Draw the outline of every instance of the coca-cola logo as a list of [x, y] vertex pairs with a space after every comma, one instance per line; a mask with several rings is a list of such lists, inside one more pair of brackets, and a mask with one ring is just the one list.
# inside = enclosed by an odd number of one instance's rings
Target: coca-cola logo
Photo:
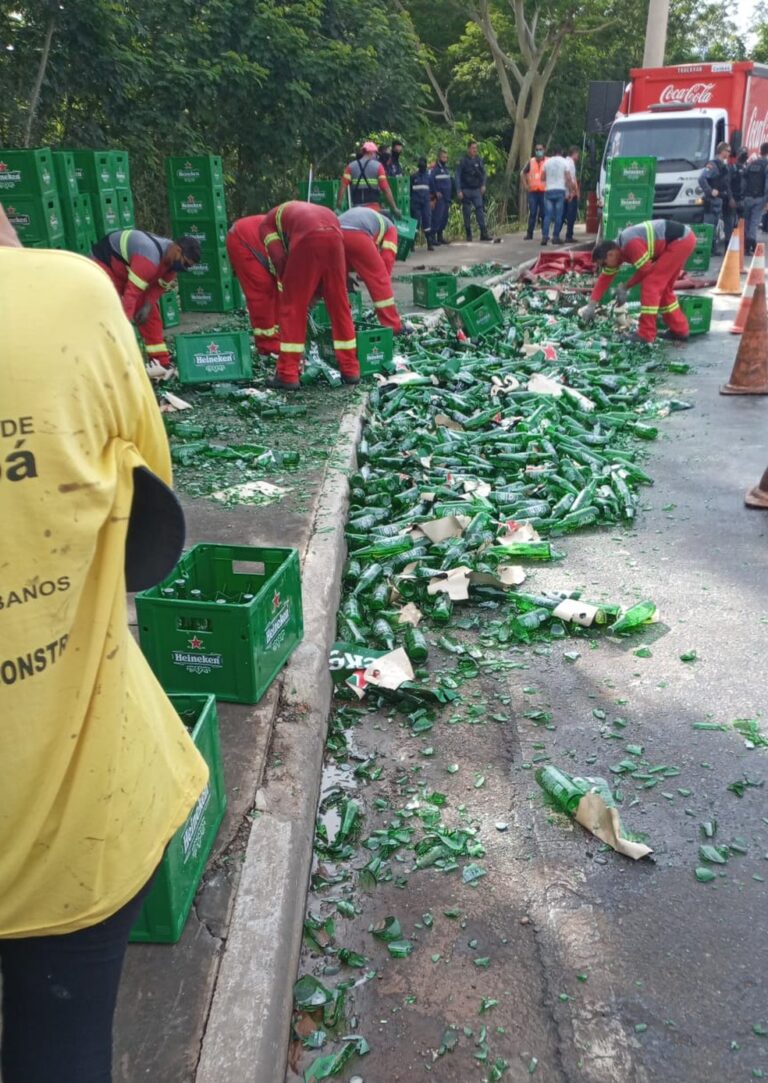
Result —
[[660, 104], [682, 104], [686, 105], [705, 104], [711, 101], [715, 83], [693, 83], [690, 87], [676, 87], [672, 84], [668, 84], [662, 91], [659, 98]]
[[745, 145], [750, 150], [758, 150], [761, 144], [768, 139], [768, 113], [761, 117], [759, 116], [757, 107], [753, 107], [749, 119], [746, 130]]

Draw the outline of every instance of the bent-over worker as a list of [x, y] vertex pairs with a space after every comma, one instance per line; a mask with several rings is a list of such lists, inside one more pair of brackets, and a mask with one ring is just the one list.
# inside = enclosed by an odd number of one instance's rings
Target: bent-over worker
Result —
[[251, 323], [255, 346], [258, 352], [264, 355], [277, 353], [279, 349], [278, 292], [276, 281], [270, 269], [269, 260], [259, 231], [265, 215], [254, 215], [238, 219], [227, 232], [226, 245], [228, 257], [243, 291]]
[[395, 302], [391, 281], [391, 273], [396, 256], [398, 241], [397, 231], [393, 223], [376, 211], [363, 207], [357, 207], [347, 211], [339, 217], [347, 266], [347, 270], [356, 273], [364, 283], [371, 297], [378, 320], [383, 327], [391, 327], [395, 334], [399, 334], [403, 327]]

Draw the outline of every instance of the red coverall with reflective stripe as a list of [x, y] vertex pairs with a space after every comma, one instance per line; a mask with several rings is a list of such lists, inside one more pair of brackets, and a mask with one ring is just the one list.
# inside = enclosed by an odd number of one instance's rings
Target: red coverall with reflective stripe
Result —
[[[402, 328], [402, 322], [395, 304], [391, 281], [391, 273], [397, 251], [398, 235], [395, 226], [381, 215], [377, 214], [380, 225], [375, 238], [364, 228], [345, 228], [343, 214], [340, 220], [347, 268], [356, 273], [364, 283], [372, 299], [378, 320], [382, 326], [391, 328], [397, 334]], [[369, 208], [359, 208], [347, 213], [351, 216], [360, 212], [374, 214]]]
[[[660, 313], [670, 331], [677, 336], [686, 337], [689, 333], [689, 324], [680, 307], [673, 287], [686, 262], [695, 248], [696, 237], [692, 230], [679, 239], [670, 241], [655, 236], [650, 239], [643, 237], [634, 237], [620, 247], [622, 262], [630, 263], [636, 268], [635, 273], [624, 285], [628, 290], [639, 282], [641, 286], [641, 312], [638, 327], [638, 335], [648, 342], [653, 342], [657, 334], [657, 318]], [[590, 299], [598, 303], [613, 282], [618, 268], [612, 269], [607, 268], [599, 275]], [[652, 223], [643, 223], [644, 228]]]
[[359, 378], [360, 372], [356, 349], [355, 331], [346, 285], [346, 271], [342, 233], [335, 214], [328, 208], [304, 202], [291, 201], [271, 209], [258, 230], [282, 287], [279, 300], [280, 350], [277, 365], [277, 378], [293, 384], [299, 381], [300, 364], [305, 348], [306, 327], [309, 308], [318, 294], [324, 299], [330, 318], [334, 349], [341, 374]]
[[97, 259], [113, 282], [122, 301], [124, 310], [129, 320], [133, 321], [139, 309], [149, 301], [151, 307], [148, 317], [138, 328], [149, 357], [166, 368], [171, 366], [172, 360], [165, 341], [162, 319], [157, 302], [159, 298], [175, 281], [177, 274], [167, 268], [162, 272], [160, 256], [153, 244], [155, 255], [131, 254], [128, 265], [114, 253], [108, 265]]
[[278, 293], [275, 279], [269, 269], [267, 255], [259, 231], [265, 215], [255, 215], [239, 219], [229, 230], [226, 240], [227, 252], [234, 271], [244, 292], [256, 348], [262, 354], [277, 353], [279, 348]]

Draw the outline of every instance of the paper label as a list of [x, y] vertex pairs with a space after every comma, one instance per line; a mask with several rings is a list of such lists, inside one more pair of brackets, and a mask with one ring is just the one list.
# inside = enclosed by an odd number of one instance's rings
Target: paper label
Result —
[[586, 627], [591, 627], [599, 610], [599, 607], [574, 599], [565, 599], [553, 610], [553, 616], [566, 621]]

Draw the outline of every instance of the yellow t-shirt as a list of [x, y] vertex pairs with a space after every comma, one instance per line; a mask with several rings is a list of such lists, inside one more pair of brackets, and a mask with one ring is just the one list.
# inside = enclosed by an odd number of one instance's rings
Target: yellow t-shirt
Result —
[[114, 913], [143, 886], [206, 783], [207, 768], [144, 659], [127, 626], [124, 549], [132, 495], [132, 468], [144, 465], [170, 484], [170, 456], [163, 425], [134, 337], [111, 281], [91, 260], [66, 252], [0, 248], [0, 524], [0, 938], [69, 932], [95, 924]]

